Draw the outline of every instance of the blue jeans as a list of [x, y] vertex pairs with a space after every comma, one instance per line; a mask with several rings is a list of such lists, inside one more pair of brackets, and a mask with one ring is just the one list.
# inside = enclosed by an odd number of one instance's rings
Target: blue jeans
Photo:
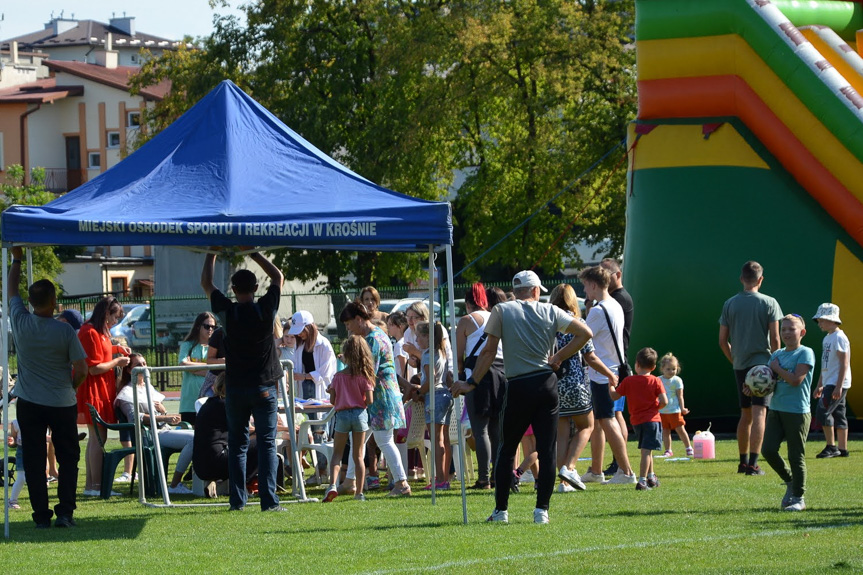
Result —
[[278, 460], [276, 453], [277, 393], [275, 385], [249, 386], [228, 385], [226, 389], [226, 412], [228, 424], [228, 470], [230, 487], [229, 498], [231, 508], [243, 508], [247, 502], [246, 481], [246, 462], [249, 443], [249, 425], [250, 415], [254, 415], [258, 455], [258, 485], [261, 509], [266, 510], [279, 505], [279, 500], [276, 494], [276, 484]]

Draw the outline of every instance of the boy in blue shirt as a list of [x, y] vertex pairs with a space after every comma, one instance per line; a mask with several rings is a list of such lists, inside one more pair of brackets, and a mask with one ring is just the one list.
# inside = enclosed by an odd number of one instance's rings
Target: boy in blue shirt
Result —
[[[790, 511], [801, 511], [806, 508], [804, 500], [806, 474], [805, 453], [805, 444], [810, 424], [810, 394], [815, 358], [813, 350], [800, 344], [806, 332], [805, 323], [800, 315], [790, 314], [782, 317], [780, 335], [785, 347], [771, 354], [769, 365], [778, 378], [766, 422], [762, 454], [764, 458], [786, 484], [786, 492], [781, 503], [782, 510]], [[787, 442], [788, 465], [778, 452], [783, 439]]]

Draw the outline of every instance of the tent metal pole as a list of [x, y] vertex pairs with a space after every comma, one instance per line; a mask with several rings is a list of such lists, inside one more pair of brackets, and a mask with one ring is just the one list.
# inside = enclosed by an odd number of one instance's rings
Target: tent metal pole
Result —
[[[436, 437], [434, 424], [435, 418], [435, 381], [436, 381], [434, 353], [430, 353], [428, 385], [429, 383], [428, 395], [430, 402], [430, 409], [432, 425], [432, 431], [430, 445], [431, 446], [430, 469], [431, 497], [433, 506], [436, 502]], [[436, 343], [434, 339], [434, 324], [435, 320], [434, 315], [435, 287], [434, 246], [429, 244], [429, 264], [428, 262], [429, 272], [429, 346], [430, 350], [436, 350]], [[420, 375], [422, 372], [422, 365], [420, 368]], [[445, 472], [449, 470], [441, 470]]]
[[[457, 437], [459, 450], [461, 494], [463, 513], [463, 524], [468, 524], [466, 497], [466, 484], [465, 480], [466, 458], [465, 441], [463, 428], [461, 424], [461, 414], [465, 406], [464, 397], [460, 396], [457, 400], [457, 409], [454, 410], [459, 416]], [[452, 246], [448, 244], [446, 247], [447, 269], [447, 276], [449, 316], [453, 319], [450, 326], [450, 338], [454, 362], [456, 363], [455, 358], [459, 357], [462, 350], [458, 349], [456, 337], [456, 325], [454, 321], [455, 317], [452, 251]], [[455, 365], [450, 365], [451, 369], [455, 371]], [[457, 379], [456, 374], [453, 374], [453, 380]]]
[[9, 360], [8, 351], [9, 347], [8, 336], [9, 317], [8, 286], [8, 248], [2, 247], [2, 283], [4, 291], [2, 298], [2, 321], [0, 321], [0, 328], [2, 332], [0, 339], [3, 348], [0, 354], [2, 358], [2, 366], [3, 394], [2, 398], [3, 410], [2, 424], [4, 441], [3, 473], [4, 489], [4, 539], [10, 539], [9, 510], [9, 448], [8, 442], [9, 422]]

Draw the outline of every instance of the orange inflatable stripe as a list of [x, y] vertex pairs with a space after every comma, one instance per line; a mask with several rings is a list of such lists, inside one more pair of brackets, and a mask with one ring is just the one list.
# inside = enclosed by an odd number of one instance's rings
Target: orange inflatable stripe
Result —
[[732, 75], [638, 81], [639, 105], [638, 119], [694, 118], [720, 116], [738, 116], [755, 135], [804, 188], [859, 244], [863, 247], [863, 205], [840, 183], [838, 179], [817, 160], [791, 131], [740, 77]]

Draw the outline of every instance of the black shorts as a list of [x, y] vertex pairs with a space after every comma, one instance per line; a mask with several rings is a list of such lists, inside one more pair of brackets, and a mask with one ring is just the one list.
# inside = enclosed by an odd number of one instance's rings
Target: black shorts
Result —
[[650, 421], [633, 426], [638, 444], [638, 449], [646, 449], [654, 451], [662, 450], [662, 439], [661, 422]]
[[832, 395], [835, 389], [833, 385], [823, 386], [822, 395], [817, 401], [816, 410], [816, 419], [824, 426], [834, 427], [838, 429], [848, 429], [848, 424], [846, 410], [846, 401], [847, 389], [842, 389], [841, 397], [837, 400], [832, 399]]
[[595, 419], [610, 419], [615, 417], [614, 406], [614, 402], [610, 396], [608, 384], [603, 384], [591, 381], [590, 386], [593, 406], [593, 410]]
[[740, 408], [749, 408], [754, 405], [759, 406], [769, 407], [772, 394], [770, 394], [764, 397], [758, 397], [744, 394], [743, 389], [745, 385], [745, 379], [748, 372], [753, 366], [740, 370], [734, 370], [737, 384], [737, 389]]

